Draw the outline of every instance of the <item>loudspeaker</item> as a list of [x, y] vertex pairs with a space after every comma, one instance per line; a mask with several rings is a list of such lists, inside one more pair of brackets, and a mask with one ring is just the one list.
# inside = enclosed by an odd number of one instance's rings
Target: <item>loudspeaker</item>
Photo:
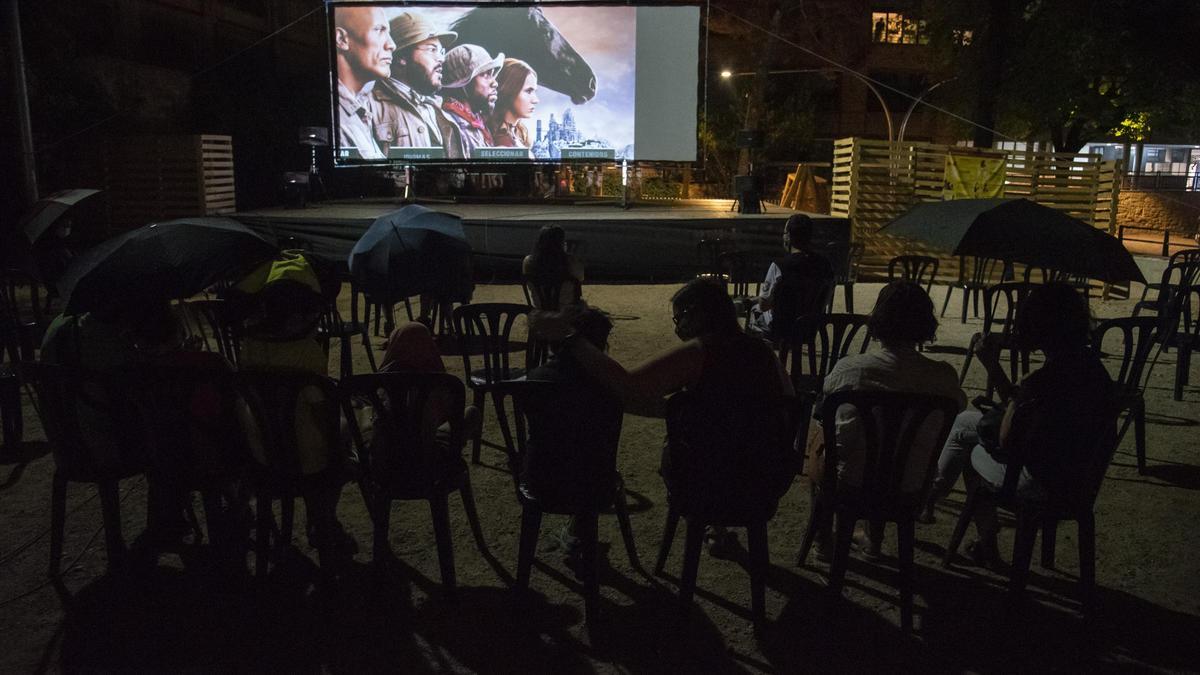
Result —
[[736, 175], [733, 181], [733, 190], [734, 194], [739, 194], [746, 191], [761, 191], [761, 181], [760, 177], [751, 175]]
[[763, 212], [760, 196], [758, 190], [747, 190], [739, 193], [738, 202], [738, 213], [749, 214], [759, 214]]
[[735, 137], [735, 144], [737, 148], [749, 148], [754, 149], [763, 147], [764, 141], [764, 135], [760, 130], [754, 129], [743, 129], [738, 131]]

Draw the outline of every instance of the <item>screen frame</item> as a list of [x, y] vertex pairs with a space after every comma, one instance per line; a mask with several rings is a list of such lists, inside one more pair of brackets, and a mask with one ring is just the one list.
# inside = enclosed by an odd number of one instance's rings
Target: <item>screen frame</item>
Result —
[[660, 161], [637, 158], [623, 160], [598, 158], [582, 159], [536, 159], [514, 160], [509, 158], [433, 159], [394, 159], [386, 158], [382, 160], [339, 158], [337, 152], [340, 135], [337, 95], [338, 84], [334, 18], [335, 8], [368, 5], [389, 8], [430, 6], [435, 7], [474, 7], [494, 5], [507, 8], [538, 6], [565, 7], [573, 6], [648, 7], [695, 7], [700, 10], [698, 30], [697, 114], [696, 159], [691, 161], [661, 160], [665, 163], [705, 165], [698, 131], [707, 123], [707, 55], [709, 0], [586, 0], [518, 0], [499, 2], [484, 0], [385, 0], [378, 1], [354, 0], [325, 0], [326, 30], [328, 54], [330, 128], [330, 146], [332, 150], [333, 169], [371, 167], [390, 169], [408, 166], [418, 167], [451, 166], [455, 167], [513, 165], [511, 166], [614, 164]]

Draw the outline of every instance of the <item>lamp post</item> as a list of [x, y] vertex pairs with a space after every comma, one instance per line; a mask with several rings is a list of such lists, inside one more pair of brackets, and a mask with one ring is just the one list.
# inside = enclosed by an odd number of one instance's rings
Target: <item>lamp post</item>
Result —
[[907, 124], [912, 114], [915, 110], [917, 106], [922, 100], [936, 89], [941, 86], [956, 79], [956, 77], [952, 77], [940, 81], [928, 87], [913, 100], [905, 114], [901, 122], [897, 139], [897, 143], [902, 143], [903, 141]]

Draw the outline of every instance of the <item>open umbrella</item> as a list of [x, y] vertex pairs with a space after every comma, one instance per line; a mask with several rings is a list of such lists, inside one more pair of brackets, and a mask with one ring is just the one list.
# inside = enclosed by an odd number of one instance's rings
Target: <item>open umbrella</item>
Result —
[[101, 191], [93, 189], [69, 189], [53, 193], [37, 201], [22, 220], [21, 227], [30, 243], [35, 243], [44, 234], [66, 213], [81, 201]]
[[381, 300], [397, 300], [419, 294], [430, 294], [446, 301], [469, 302], [473, 289], [471, 274], [471, 250], [459, 217], [415, 205], [410, 205], [376, 219], [354, 246], [349, 257], [349, 270], [365, 292]]
[[964, 199], [920, 203], [880, 229], [882, 233], [920, 241], [935, 249], [948, 251], [956, 255], [982, 256], [1070, 273], [1110, 282], [1146, 281], [1132, 256], [1116, 238], [1060, 211], [1025, 199]]
[[277, 247], [235, 220], [218, 217], [197, 217], [180, 219], [147, 225], [107, 240], [73, 260], [58, 283], [59, 292], [67, 299], [67, 312], [74, 313], [93, 310], [118, 304], [190, 297], [217, 282], [235, 277], [277, 254]]

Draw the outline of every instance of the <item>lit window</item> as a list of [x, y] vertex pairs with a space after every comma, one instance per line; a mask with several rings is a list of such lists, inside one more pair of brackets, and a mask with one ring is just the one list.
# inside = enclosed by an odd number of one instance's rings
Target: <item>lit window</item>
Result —
[[929, 44], [925, 21], [911, 18], [896, 12], [872, 12], [872, 41], [877, 43], [900, 44]]

